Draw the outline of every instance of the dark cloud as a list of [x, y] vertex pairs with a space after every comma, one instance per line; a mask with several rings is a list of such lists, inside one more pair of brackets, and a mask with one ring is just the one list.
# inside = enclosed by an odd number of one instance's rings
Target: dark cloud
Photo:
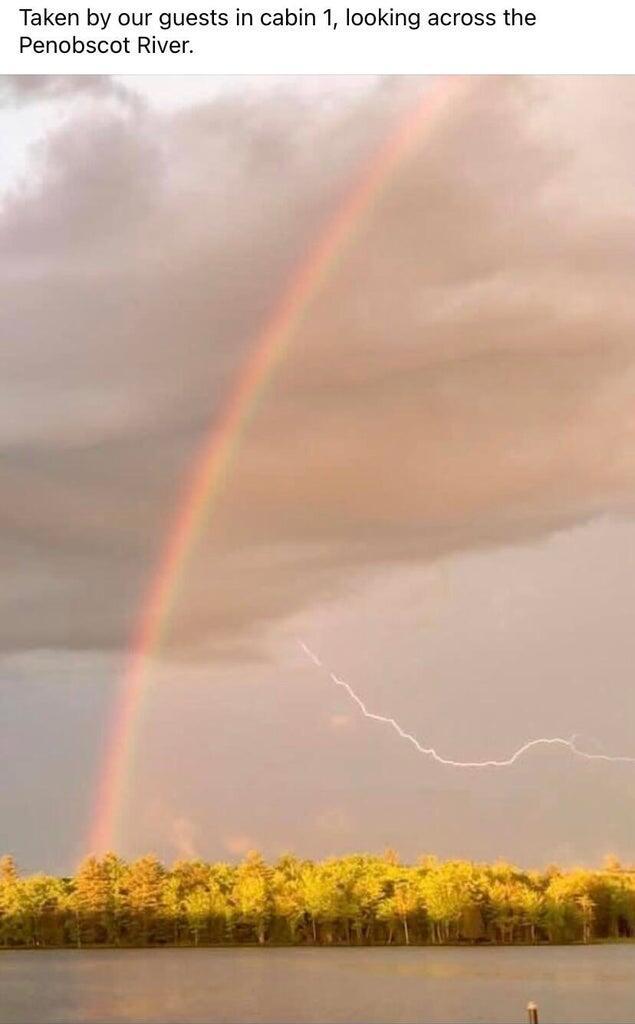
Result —
[[15, 105], [78, 96], [89, 96], [96, 97], [113, 96], [120, 98], [128, 96], [129, 92], [109, 76], [95, 75], [4, 75], [0, 80], [0, 102]]
[[[363, 161], [414, 89], [369, 83], [339, 109], [278, 86], [273, 97], [256, 88], [173, 115], [155, 115], [140, 105], [122, 113], [107, 106], [78, 114], [52, 133], [28, 182], [6, 198], [0, 230], [4, 286], [2, 324], [11, 340], [0, 356], [6, 389], [0, 433], [7, 455], [7, 500], [3, 512], [3, 550], [14, 565], [38, 619], [37, 638], [15, 604], [3, 627], [6, 647], [116, 647], [124, 644], [147, 576], [158, 551], [190, 461], [281, 288], [359, 162]], [[331, 172], [325, 176], [315, 137], [330, 145]], [[359, 127], [359, 114], [376, 108], [372, 126]], [[283, 151], [285, 175], [281, 182], [275, 153]], [[99, 576], [99, 599], [86, 601]]]
[[[377, 708], [444, 752], [478, 758], [505, 755], [530, 736], [579, 733], [596, 749], [632, 754], [633, 569], [635, 321], [632, 79], [477, 79], [454, 86], [447, 110], [377, 196], [299, 323], [285, 357], [262, 392], [176, 595], [138, 736], [124, 853], [195, 848], [203, 855], [233, 855], [253, 844], [317, 855], [391, 844], [411, 857], [425, 849], [453, 856], [592, 859], [611, 847], [629, 857], [626, 771], [549, 755], [526, 758], [507, 774], [456, 775], [428, 763], [390, 731], [359, 719], [343, 694], [298, 654], [298, 631]], [[214, 82], [214, 97], [161, 109], [155, 101], [119, 100], [118, 82], [81, 79], [5, 81], [5, 94], [54, 101], [29, 105], [19, 115], [39, 117], [43, 139], [29, 151], [27, 173], [4, 195], [0, 219], [0, 439], [3, 481], [0, 515], [2, 707], [8, 770], [0, 816], [25, 867], [70, 866], [90, 811], [92, 782], [131, 630], [196, 456], [280, 297], [348, 191], [429, 81], [344, 79]]]
[[[174, 645], [201, 652], [243, 642], [245, 633], [337, 592], [355, 573], [399, 561], [430, 560], [454, 551], [531, 539], [605, 511], [631, 511], [634, 475], [629, 383], [635, 373], [630, 282], [635, 266], [627, 224], [633, 205], [629, 80], [494, 80], [469, 82], [458, 90], [448, 112], [389, 183], [307, 314], [235, 460], [226, 490], [193, 561], [171, 625]], [[0, 427], [8, 452], [8, 496], [2, 510], [4, 552], [30, 552], [13, 567], [38, 614], [28, 621], [9, 597], [1, 622], [6, 647], [121, 647], [192, 461], [278, 296], [347, 187], [426, 82], [365, 81], [336, 106], [325, 94], [257, 83], [167, 116], [139, 108], [78, 115], [50, 135], [36, 182], [7, 199], [0, 228], [4, 276], [2, 377], [7, 391]]]

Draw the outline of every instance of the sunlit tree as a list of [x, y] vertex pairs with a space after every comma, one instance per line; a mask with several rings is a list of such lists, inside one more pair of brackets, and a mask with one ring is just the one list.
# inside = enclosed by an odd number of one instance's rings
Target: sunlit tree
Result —
[[427, 856], [410, 865], [401, 863], [393, 850], [381, 855], [357, 854], [314, 862], [286, 854], [270, 867], [259, 853], [249, 853], [239, 865], [182, 860], [167, 869], [152, 855], [127, 863], [113, 853], [84, 859], [71, 879], [40, 874], [21, 876], [11, 856], [0, 857], [0, 943], [5, 946], [202, 944], [226, 942], [276, 942], [323, 944], [489, 942], [590, 942], [597, 938], [628, 938], [635, 935], [635, 870], [611, 864], [598, 870], [549, 868], [543, 872], [525, 871], [504, 862], [481, 865], [459, 860], [446, 862]]
[[267, 925], [271, 916], [273, 904], [269, 869], [258, 851], [251, 851], [237, 869], [232, 893], [233, 903], [240, 921], [255, 933], [257, 940], [261, 945], [265, 942]]

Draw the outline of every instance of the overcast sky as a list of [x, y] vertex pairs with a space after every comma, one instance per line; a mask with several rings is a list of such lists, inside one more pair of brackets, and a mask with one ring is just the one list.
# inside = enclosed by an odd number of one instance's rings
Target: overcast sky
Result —
[[[508, 771], [467, 772], [433, 765], [383, 726], [368, 721], [297, 649], [299, 635], [379, 713], [388, 714], [444, 755], [460, 759], [501, 758], [534, 736], [573, 735], [586, 750], [634, 755], [635, 461], [635, 83], [627, 78], [490, 79], [469, 81], [374, 205], [305, 317], [250, 426], [180, 589], [140, 724], [121, 852], [234, 857], [255, 845], [271, 856], [287, 849], [314, 856], [393, 845], [403, 853], [515, 859], [526, 864], [599, 860], [608, 851], [633, 861], [634, 767], [581, 761], [562, 750], [536, 750]], [[72, 867], [88, 827], [103, 738], [131, 630], [191, 462], [272, 308], [346, 191], [431, 82], [425, 79], [0, 78], [0, 173], [1, 719], [0, 841], [27, 869]]]

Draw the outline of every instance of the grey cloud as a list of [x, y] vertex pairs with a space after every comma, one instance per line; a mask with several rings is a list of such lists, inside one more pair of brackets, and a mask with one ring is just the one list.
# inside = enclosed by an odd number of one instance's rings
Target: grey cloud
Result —
[[[369, 702], [448, 754], [498, 756], [532, 735], [579, 732], [594, 749], [631, 754], [634, 461], [633, 82], [629, 79], [472, 80], [377, 197], [298, 325], [286, 354], [262, 392], [180, 584], [139, 728], [123, 853], [197, 845], [202, 856], [236, 854], [256, 841], [273, 855], [283, 845], [308, 855], [396, 844], [407, 857], [432, 848], [440, 854], [545, 861], [565, 846], [572, 858], [599, 859], [608, 845], [629, 858], [628, 771], [580, 764], [557, 753], [522, 760], [509, 774], [456, 775], [429, 764], [390, 731], [355, 717], [355, 708], [296, 649], [298, 632]], [[3, 789], [2, 822], [24, 867], [70, 866], [86, 826], [92, 789], [132, 626], [173, 520], [192, 463], [283, 291], [332, 213], [426, 81], [242, 80], [214, 89], [215, 98], [169, 112], [152, 103], [115, 103], [107, 88], [38, 105], [47, 137], [30, 154], [25, 182], [4, 196], [0, 218], [0, 443], [2, 450], [0, 520], [2, 704], [8, 783]]]
[[[306, 123], [311, 109], [288, 88], [274, 103], [252, 86], [243, 96], [177, 115], [155, 115], [143, 107], [82, 113], [52, 134], [29, 184], [6, 197], [0, 230], [4, 281], [2, 370], [6, 393], [0, 424], [7, 457], [3, 511], [3, 555], [12, 562], [38, 624], [34, 632], [6, 590], [8, 611], [3, 624], [5, 646], [119, 647], [124, 643], [190, 460], [285, 279], [356, 164], [372, 146], [391, 110], [402, 108], [413, 88], [395, 89], [372, 83], [350, 101], [356, 108], [377, 104], [378, 123], [366, 131], [350, 132], [351, 112], [320, 112], [319, 98], [312, 103], [326, 141], [335, 132], [331, 149], [332, 175], [326, 177]], [[275, 163], [254, 179], [254, 170], [268, 145], [272, 155], [286, 145], [286, 178], [281, 185]]]
[[[629, 382], [635, 372], [632, 330], [635, 310], [629, 288], [635, 255], [628, 244], [634, 185], [625, 169], [632, 165], [630, 80], [474, 80], [374, 205], [321, 293], [312, 303], [241, 447], [224, 493], [189, 570], [170, 629], [175, 646], [192, 651], [243, 649], [250, 631], [337, 593], [347, 580], [395, 561], [429, 560], [466, 548], [531, 539], [605, 511], [630, 514], [634, 488]], [[37, 625], [25, 623], [8, 604], [1, 622], [6, 646], [122, 646], [192, 458], [286, 282], [347, 187], [423, 84], [416, 81], [369, 82], [338, 108], [285, 86], [269, 92], [252, 83], [243, 92], [164, 117], [143, 108], [123, 116], [109, 112], [65, 127], [51, 139], [37, 190], [9, 198], [2, 221], [5, 333], [17, 341], [2, 352], [8, 393], [0, 424], [11, 453], [9, 500], [2, 509], [4, 545], [26, 544], [34, 557], [27, 574], [38, 597]]]
[[[475, 546], [528, 541], [607, 511], [628, 515], [633, 510], [633, 422], [627, 397], [635, 370], [632, 334], [635, 311], [629, 289], [634, 253], [624, 249], [625, 221], [633, 207], [633, 186], [623, 171], [630, 162], [631, 135], [605, 130], [601, 101], [586, 103], [588, 84], [580, 82], [579, 138], [570, 122], [563, 143], [559, 85], [506, 82], [476, 87], [457, 114], [402, 173], [311, 312], [253, 430], [248, 434], [213, 531], [241, 553], [258, 541], [271, 555], [263, 572], [237, 554], [219, 595], [212, 584], [219, 553], [213, 545], [190, 571], [191, 599], [183, 598], [182, 631], [197, 621], [195, 608], [205, 609], [210, 623], [217, 609], [233, 606], [238, 621], [281, 614], [332, 590], [356, 568], [397, 560], [430, 559]], [[289, 564], [282, 555], [289, 540], [316, 546], [323, 555]], [[605, 143], [602, 186], [597, 184], [594, 154], [599, 136]], [[624, 116], [628, 122], [630, 83], [621, 83]]]
[[77, 96], [92, 96], [96, 97], [111, 96], [122, 98], [129, 95], [127, 90], [109, 76], [97, 75], [4, 75], [0, 80], [0, 101], [14, 105]]

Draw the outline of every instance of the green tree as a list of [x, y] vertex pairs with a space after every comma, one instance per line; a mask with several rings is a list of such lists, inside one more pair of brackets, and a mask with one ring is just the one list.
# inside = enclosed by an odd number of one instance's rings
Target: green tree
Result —
[[189, 892], [185, 898], [184, 903], [184, 907], [189, 929], [194, 939], [194, 944], [198, 945], [201, 932], [206, 933], [208, 928], [210, 912], [210, 898], [208, 889], [201, 887], [197, 887]]
[[312, 938], [314, 943], [320, 941], [333, 942], [333, 925], [337, 922], [340, 911], [340, 894], [337, 887], [333, 862], [320, 863], [316, 864], [308, 862], [302, 870], [300, 883], [303, 903], [310, 921]]
[[158, 938], [160, 915], [162, 904], [162, 886], [165, 870], [154, 855], [147, 855], [129, 864], [122, 878], [122, 896], [128, 918], [130, 936], [133, 941], [145, 944]]
[[522, 941], [589, 942], [594, 938], [635, 936], [635, 870], [612, 864], [596, 871], [549, 868], [543, 872], [522, 871], [510, 864], [477, 865], [463, 861], [442, 862], [429, 856], [412, 865], [402, 864], [393, 852], [382, 855], [356, 854], [315, 863], [286, 854], [270, 867], [258, 853], [249, 854], [239, 866], [197, 860], [176, 862], [168, 871], [151, 855], [127, 864], [114, 854], [84, 860], [71, 879], [38, 874], [21, 877], [11, 857], [0, 858], [0, 942], [6, 946], [40, 946], [65, 943], [142, 944], [272, 941], [330, 943], [493, 941], [509, 943]]
[[185, 916], [184, 895], [182, 879], [175, 873], [165, 874], [162, 883], [162, 905], [165, 916], [171, 923], [172, 933], [172, 940], [176, 945], [179, 941], [182, 918]]
[[458, 926], [461, 918], [469, 907], [473, 906], [479, 900], [478, 875], [473, 865], [465, 862], [451, 861], [433, 868], [423, 874], [420, 884], [420, 890], [423, 902], [431, 924], [432, 942], [446, 942], [453, 938], [458, 938]]
[[256, 851], [251, 851], [237, 870], [232, 894], [234, 903], [240, 922], [254, 932], [259, 943], [265, 944], [267, 924], [271, 916], [273, 903], [269, 876], [270, 872], [261, 855]]
[[397, 924], [402, 926], [405, 944], [410, 945], [409, 919], [419, 910], [421, 898], [420, 889], [416, 879], [404, 872], [392, 883], [390, 894], [385, 896], [378, 907], [378, 913], [381, 918], [387, 921], [389, 926], [388, 941], [390, 945]]
[[6, 946], [20, 944], [24, 941], [23, 930], [23, 923], [20, 906], [20, 895], [19, 876], [14, 859], [9, 855], [4, 855], [0, 860], [0, 935], [2, 944]]
[[77, 945], [81, 945], [83, 942], [96, 943], [107, 940], [108, 934], [107, 916], [110, 898], [110, 883], [105, 865], [94, 856], [89, 856], [80, 865], [73, 881], [69, 904], [75, 913]]
[[278, 861], [274, 867], [271, 878], [271, 886], [274, 918], [284, 924], [284, 935], [287, 940], [293, 942], [297, 940], [298, 932], [306, 917], [306, 909], [303, 897], [302, 876], [304, 865], [300, 860], [291, 854], [285, 854]]
[[46, 946], [57, 934], [60, 917], [66, 903], [66, 889], [61, 879], [41, 874], [35, 874], [19, 880], [17, 893], [18, 901], [18, 912], [22, 920], [27, 944], [34, 946]]

